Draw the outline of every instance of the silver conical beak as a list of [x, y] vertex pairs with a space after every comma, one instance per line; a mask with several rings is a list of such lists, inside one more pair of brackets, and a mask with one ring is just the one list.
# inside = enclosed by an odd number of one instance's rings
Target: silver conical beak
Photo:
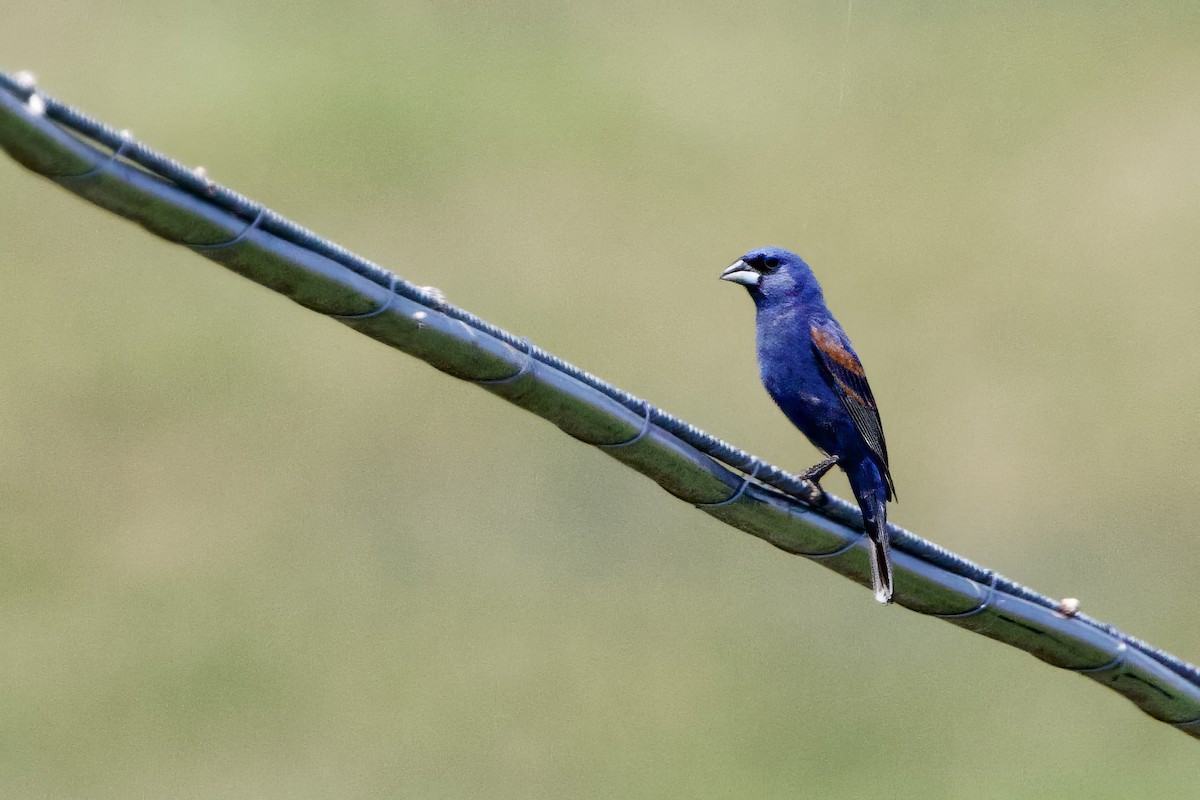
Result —
[[756, 287], [761, 283], [762, 275], [743, 260], [739, 260], [723, 271], [720, 276], [721, 280], [729, 281], [751, 287]]

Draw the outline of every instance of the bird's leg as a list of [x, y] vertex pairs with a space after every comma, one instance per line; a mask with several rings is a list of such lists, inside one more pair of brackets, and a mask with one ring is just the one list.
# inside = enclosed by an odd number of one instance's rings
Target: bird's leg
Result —
[[820, 488], [819, 482], [829, 470], [839, 462], [839, 456], [833, 455], [811, 467], [799, 475], [800, 478], [813, 484]]

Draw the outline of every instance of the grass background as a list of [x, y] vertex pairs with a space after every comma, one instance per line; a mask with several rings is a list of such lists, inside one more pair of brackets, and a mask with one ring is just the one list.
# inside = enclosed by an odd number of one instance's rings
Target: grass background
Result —
[[[715, 275], [750, 246], [787, 245], [808, 257], [867, 365], [885, 420], [901, 495], [896, 522], [1187, 657], [1198, 660], [1195, 489], [1200, 480], [1200, 270], [1200, 7], [1184, 3], [670, 3], [39, 3], [15, 0], [0, 27], [0, 68], [34, 70], [45, 88], [362, 254], [731, 441], [798, 470], [816, 458], [757, 385], [750, 301]], [[0, 166], [0, 770], [0, 793], [9, 798], [1059, 797], [1183, 796], [1200, 782], [1196, 743], [1089, 682], [938, 621], [876, 605], [851, 582], [733, 532], [545, 424], [104, 214], [6, 162]]]

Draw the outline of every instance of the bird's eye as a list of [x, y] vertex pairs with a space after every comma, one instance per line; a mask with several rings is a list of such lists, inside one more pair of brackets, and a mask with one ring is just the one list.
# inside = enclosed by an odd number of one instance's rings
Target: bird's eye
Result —
[[767, 271], [771, 271], [772, 272], [778, 269], [780, 262], [778, 258], [774, 257], [768, 257], [764, 259], [763, 263]]

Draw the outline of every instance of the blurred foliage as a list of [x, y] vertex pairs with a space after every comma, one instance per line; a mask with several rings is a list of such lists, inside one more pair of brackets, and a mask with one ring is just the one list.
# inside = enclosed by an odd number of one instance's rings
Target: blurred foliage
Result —
[[[1188, 657], [1198, 659], [1195, 488], [1200, 482], [1200, 225], [1200, 5], [1184, 3], [542, 3], [13, 3], [0, 27], [0, 67], [33, 69], [46, 89], [332, 238], [731, 441], [798, 470], [816, 458], [757, 385], [750, 302], [715, 275], [751, 245], [789, 245], [809, 258], [868, 367], [889, 434], [904, 526]], [[853, 583], [735, 533], [542, 423], [114, 219], [7, 163], [0, 163], [0, 453], [0, 794], [8, 798], [629, 797], [1183, 797], [1200, 782], [1196, 743], [1088, 682], [935, 620], [877, 606]]]

